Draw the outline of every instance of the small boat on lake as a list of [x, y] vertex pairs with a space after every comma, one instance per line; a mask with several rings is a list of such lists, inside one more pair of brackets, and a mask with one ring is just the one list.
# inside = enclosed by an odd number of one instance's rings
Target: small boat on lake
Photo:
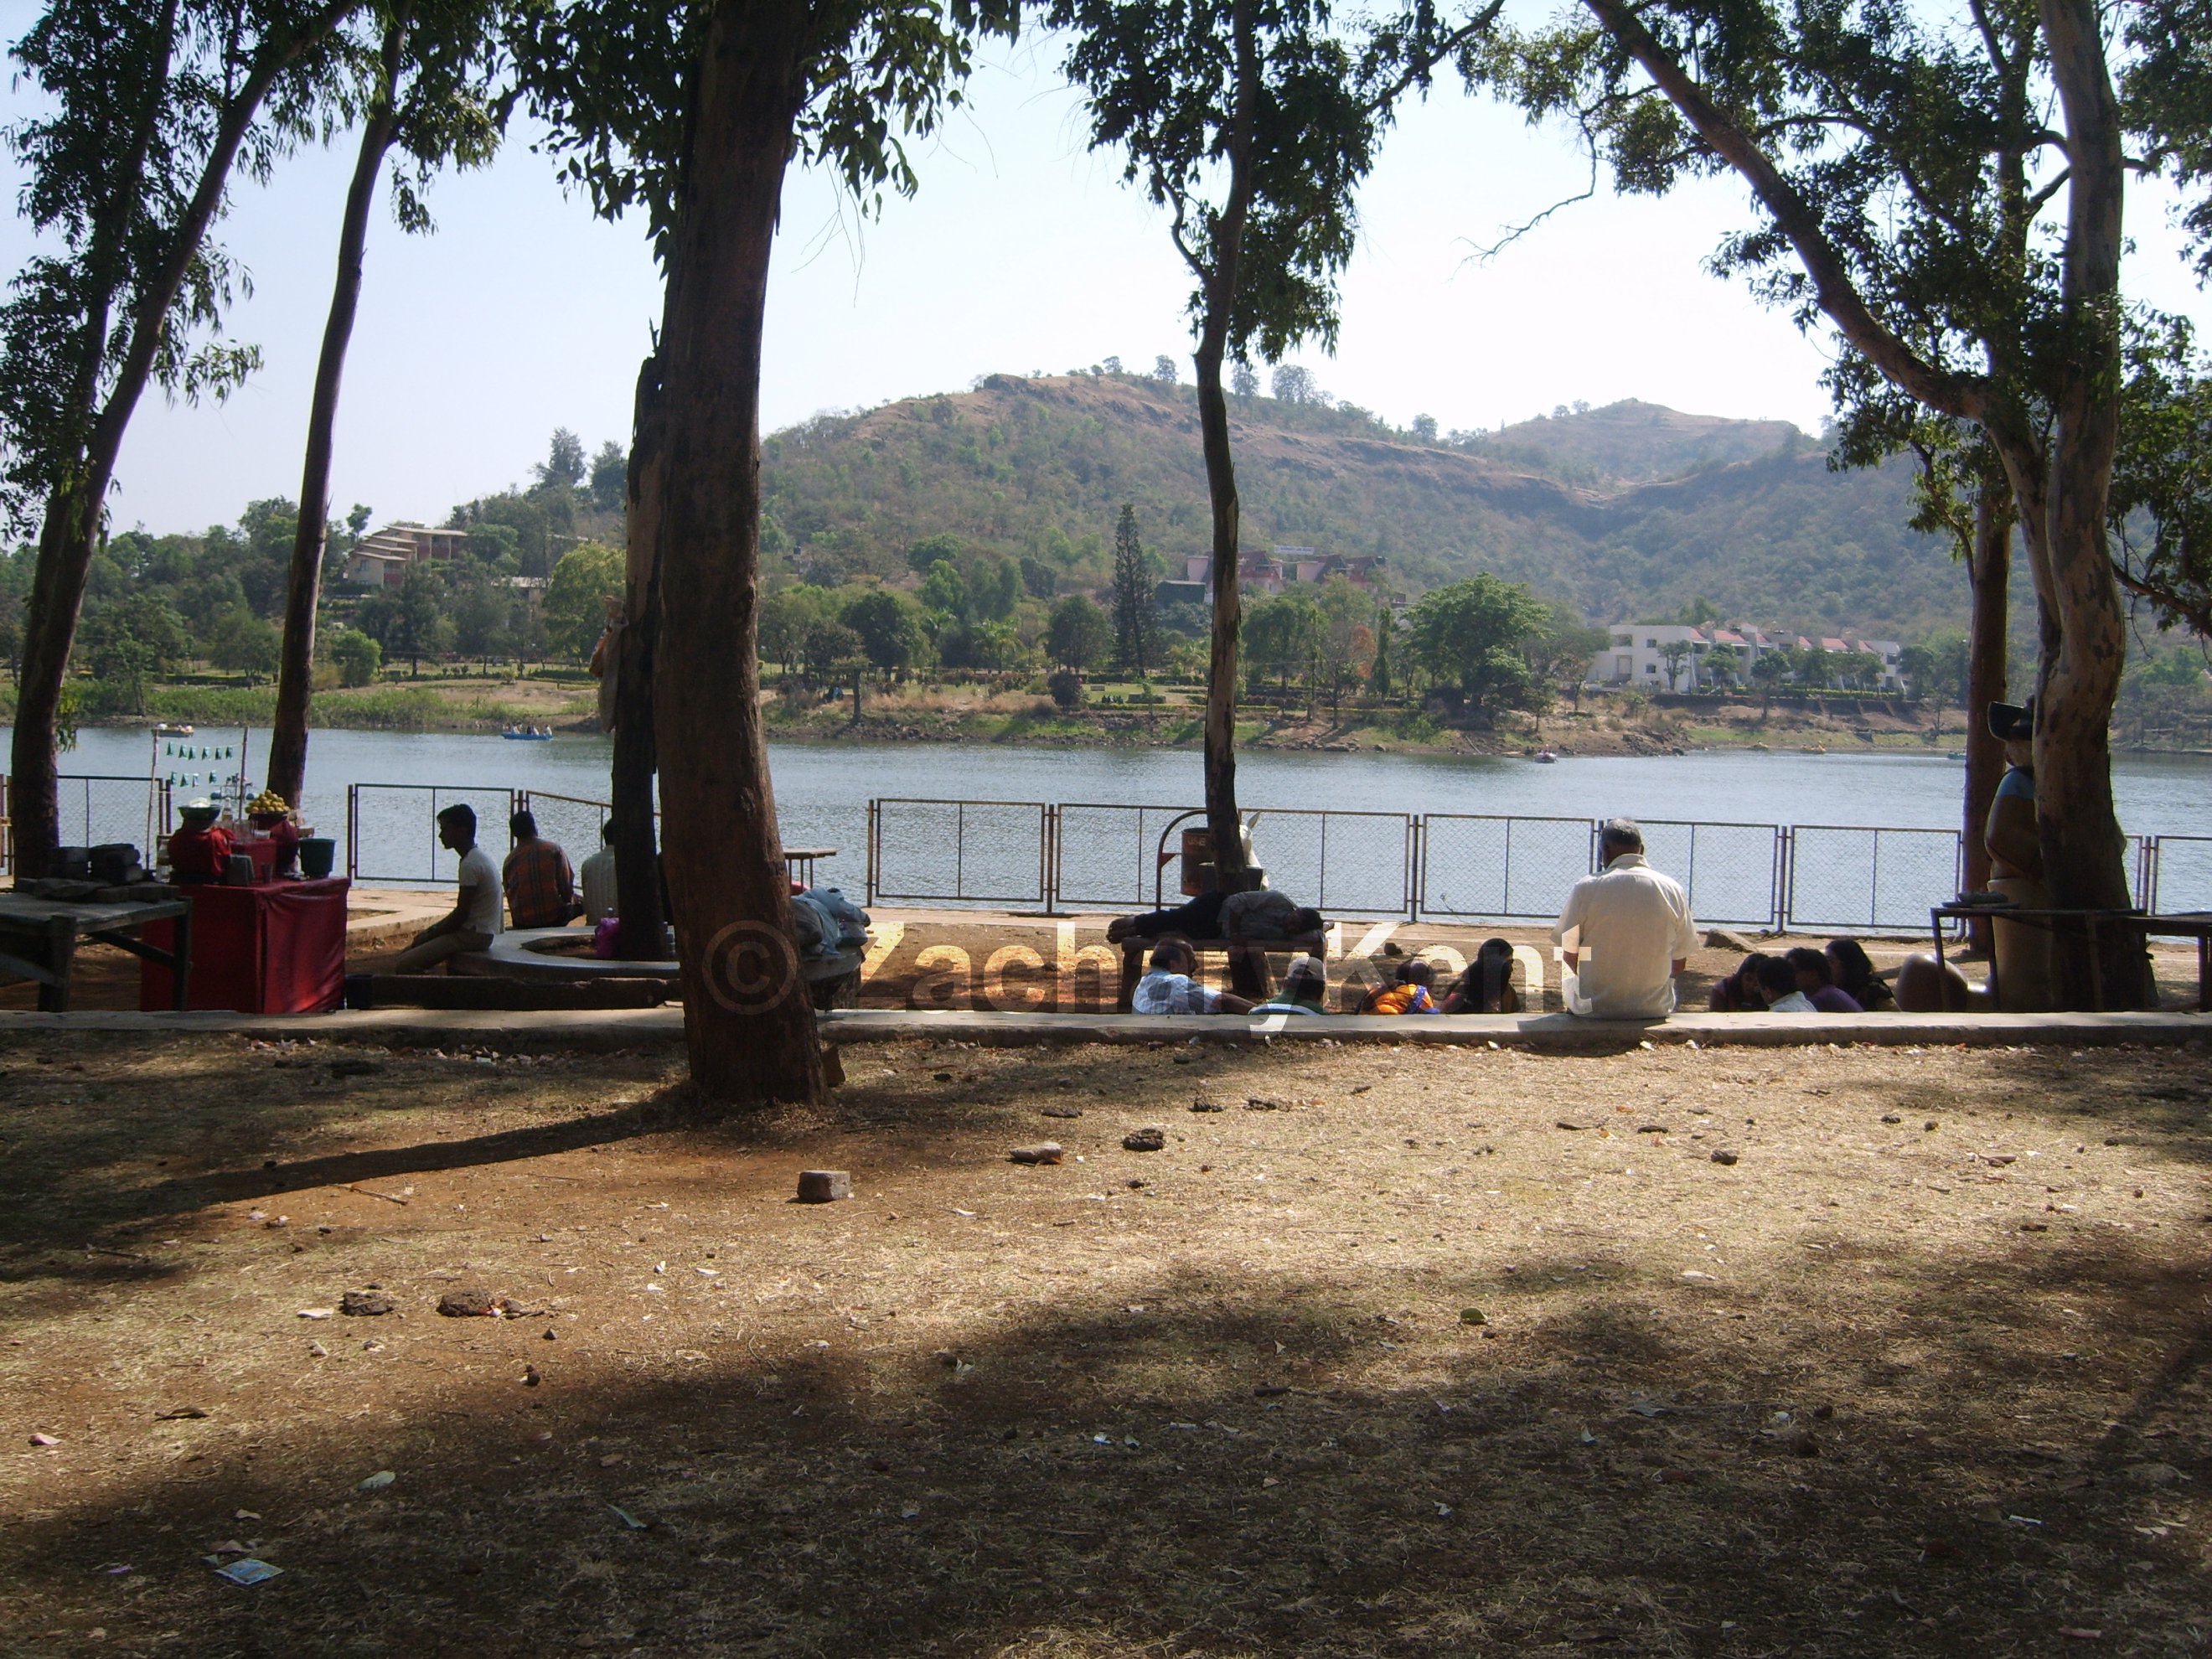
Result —
[[1532, 757], [1535, 761], [1540, 763], [1554, 763], [1560, 758], [1556, 752], [1548, 749], [1543, 749], [1535, 752]]
[[553, 735], [551, 729], [525, 726], [506, 728], [501, 734], [507, 740], [540, 741], [550, 740]]
[[153, 726], [153, 735], [158, 738], [166, 737], [190, 737], [195, 735], [195, 727], [188, 723], [160, 722]]

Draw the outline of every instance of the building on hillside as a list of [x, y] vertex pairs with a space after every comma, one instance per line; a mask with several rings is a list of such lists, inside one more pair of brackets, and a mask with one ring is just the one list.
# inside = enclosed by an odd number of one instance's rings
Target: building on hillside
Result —
[[385, 527], [363, 538], [349, 554], [340, 573], [343, 581], [395, 589], [403, 584], [409, 569], [416, 563], [454, 559], [465, 551], [468, 532], [459, 528], [432, 528], [410, 523], [398, 523]]
[[[1239, 556], [1239, 585], [1243, 590], [1278, 595], [1295, 585], [1322, 585], [1339, 574], [1360, 591], [1373, 592], [1388, 561], [1382, 556], [1323, 555], [1309, 547], [1278, 545], [1265, 553], [1246, 549]], [[1186, 556], [1184, 581], [1170, 585], [1181, 588], [1193, 584], [1209, 593], [1213, 561], [1210, 552]]]
[[1765, 630], [1736, 620], [1700, 626], [1675, 623], [1617, 623], [1607, 629], [1608, 644], [1593, 658], [1587, 684], [1650, 691], [1711, 690], [1752, 684], [1759, 659], [1778, 650], [1796, 653], [1800, 659], [1816, 651], [1826, 653], [1830, 684], [1849, 684], [1854, 665], [1869, 659], [1864, 690], [1901, 690], [1899, 642], [1868, 639], [1855, 634], [1814, 637], [1781, 630]]

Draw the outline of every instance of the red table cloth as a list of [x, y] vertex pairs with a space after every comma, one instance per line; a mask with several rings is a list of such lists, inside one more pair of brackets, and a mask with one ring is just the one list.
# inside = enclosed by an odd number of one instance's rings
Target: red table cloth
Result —
[[[188, 1007], [196, 1010], [228, 1010], [252, 1013], [325, 1012], [337, 1009], [343, 1000], [348, 878], [333, 878], [236, 885], [208, 884], [180, 888], [194, 905]], [[141, 1011], [168, 1010], [173, 1004], [170, 972], [149, 962], [142, 964]], [[173, 941], [173, 923], [149, 924], [146, 942], [168, 949]]]

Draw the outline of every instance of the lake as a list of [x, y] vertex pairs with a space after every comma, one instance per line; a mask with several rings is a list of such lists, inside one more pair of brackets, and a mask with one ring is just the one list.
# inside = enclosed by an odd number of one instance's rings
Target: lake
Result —
[[[1586, 818], [1623, 813], [1643, 818], [1716, 823], [1954, 829], [1962, 765], [1939, 754], [1714, 750], [1675, 757], [1569, 757], [1550, 765], [1520, 759], [1388, 754], [1252, 751], [1239, 760], [1239, 794], [1246, 808]], [[864, 887], [867, 803], [872, 797], [1193, 806], [1202, 796], [1196, 751], [947, 744], [777, 744], [771, 754], [785, 843], [839, 847], [819, 878], [858, 894]], [[514, 789], [604, 800], [611, 744], [604, 738], [569, 737], [523, 743], [493, 736], [324, 731], [312, 738], [306, 817], [340, 842], [339, 868], [345, 868], [348, 785], [431, 785], [483, 793]], [[2134, 836], [2202, 834], [2212, 788], [2212, 757], [2122, 757], [2113, 774], [2123, 825]], [[434, 854], [428, 797], [365, 790], [360, 867], [363, 881], [451, 877], [451, 858]], [[235, 763], [168, 756], [144, 728], [87, 728], [63, 762], [64, 775], [179, 775], [178, 800], [207, 791], [210, 776], [235, 770]], [[141, 839], [144, 798], [118, 788], [93, 792], [97, 823], [82, 822], [86, 791], [64, 789], [64, 837]], [[577, 860], [588, 851], [596, 817], [549, 804], [540, 815]], [[203, 727], [183, 748], [239, 747], [242, 734]], [[258, 782], [268, 733], [244, 733], [247, 777]], [[1261, 821], [1261, 857], [1283, 867]], [[480, 814], [504, 803], [479, 793]]]

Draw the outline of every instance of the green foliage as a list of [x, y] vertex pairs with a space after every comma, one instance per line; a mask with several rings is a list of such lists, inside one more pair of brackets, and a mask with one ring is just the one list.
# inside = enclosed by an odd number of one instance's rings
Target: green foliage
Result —
[[2124, 587], [2148, 600], [2160, 623], [2185, 624], [2201, 638], [2212, 638], [2212, 367], [2196, 349], [2191, 327], [2183, 319], [2163, 319], [2163, 326], [2138, 326], [2130, 343], [2128, 379], [2123, 398], [2121, 441], [2115, 465], [2109, 514], [2115, 545], [2115, 562]]
[[1115, 526], [1112, 586], [1114, 661], [1119, 665], [1142, 674], [1149, 671], [1158, 658], [1158, 626], [1153, 601], [1153, 583], [1139, 538], [1134, 506], [1123, 503]]
[[342, 629], [331, 637], [329, 647], [331, 659], [338, 671], [341, 685], [350, 689], [368, 686], [374, 682], [382, 664], [382, 650], [376, 641], [359, 629]]
[[876, 587], [855, 596], [841, 607], [837, 618], [857, 635], [868, 662], [880, 670], [890, 671], [907, 667], [917, 659], [926, 642], [917, 605], [906, 594]]
[[950, 561], [940, 559], [931, 567], [919, 590], [920, 602], [928, 610], [957, 619], [965, 619], [969, 611], [969, 599], [966, 586], [957, 570]]
[[120, 396], [109, 426], [127, 419], [143, 385], [140, 373], [184, 401], [226, 397], [259, 362], [258, 349], [224, 338], [221, 324], [243, 276], [208, 232], [234, 171], [264, 181], [277, 161], [311, 137], [343, 94], [346, 48], [332, 37], [359, 5], [343, 0], [274, 0], [242, 9], [211, 0], [55, 0], [15, 43], [11, 52], [35, 94], [30, 115], [8, 127], [5, 138], [24, 177], [20, 216], [54, 245], [26, 262], [0, 314], [0, 508], [25, 527], [50, 494], [88, 484], [83, 472], [103, 401]]
[[1105, 612], [1088, 597], [1078, 594], [1063, 599], [1052, 611], [1047, 629], [1047, 649], [1051, 660], [1064, 668], [1080, 673], [1103, 660], [1114, 644], [1114, 629]]
[[822, 590], [807, 585], [799, 585], [769, 592], [761, 601], [757, 624], [757, 649], [763, 659], [792, 666], [805, 661], [809, 630], [817, 623], [830, 618], [828, 595]]
[[580, 661], [588, 657], [606, 625], [610, 603], [620, 600], [625, 580], [624, 556], [619, 550], [597, 543], [583, 543], [566, 552], [554, 568], [541, 612], [553, 649]]
[[281, 653], [281, 635], [273, 625], [242, 608], [228, 612], [217, 620], [209, 636], [209, 657], [216, 666], [242, 674], [249, 685], [276, 672]]
[[[642, 208], [658, 257], [667, 256], [680, 191], [690, 90], [712, 9], [656, 5], [643, 0], [577, 0], [576, 4], [518, 6], [507, 41], [520, 81], [516, 96], [547, 128], [541, 146], [558, 159], [563, 180], [580, 187], [605, 218]], [[864, 211], [878, 206], [885, 186], [910, 194], [916, 182], [900, 136], [927, 135], [962, 98], [974, 42], [980, 35], [1014, 33], [1019, 9], [1008, 0], [932, 0], [906, 7], [880, 7], [845, 0], [810, 14], [803, 62], [804, 98], [794, 116], [793, 161], [834, 167]]]
[[588, 469], [582, 441], [572, 430], [564, 427], [556, 428], [550, 439], [547, 459], [533, 465], [533, 471], [540, 488], [572, 489], [584, 482]]
[[919, 574], [927, 575], [934, 565], [941, 562], [957, 567], [965, 550], [960, 538], [955, 534], [942, 532], [917, 539], [908, 546], [905, 557], [908, 567]]
[[1334, 31], [1328, 9], [1309, 0], [1189, 0], [1181, 6], [1126, 5], [1114, 0], [1051, 0], [1047, 21], [1072, 36], [1065, 72], [1087, 95], [1096, 147], [1126, 150], [1125, 177], [1171, 216], [1174, 240], [1197, 282], [1190, 312], [1201, 319], [1223, 300], [1212, 290], [1219, 273], [1241, 270], [1223, 317], [1229, 354], [1241, 361], [1254, 349], [1272, 362], [1309, 337], [1334, 348], [1337, 326], [1336, 278], [1356, 246], [1355, 187], [1369, 171], [1402, 78], [1437, 53], [1438, 21], [1429, 9], [1351, 39]]
[[1413, 605], [1409, 619], [1409, 643], [1413, 660], [1441, 685], [1450, 688], [1480, 715], [1528, 704], [1535, 684], [1525, 648], [1550, 623], [1550, 611], [1525, 588], [1485, 573], [1431, 592]]

